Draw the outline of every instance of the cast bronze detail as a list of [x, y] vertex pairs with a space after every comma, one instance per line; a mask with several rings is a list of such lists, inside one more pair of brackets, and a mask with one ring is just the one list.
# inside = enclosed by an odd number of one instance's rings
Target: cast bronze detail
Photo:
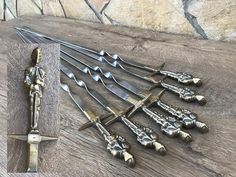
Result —
[[[148, 103], [149, 105], [149, 100], [152, 95], [151, 94], [151, 93], [144, 98], [140, 100], [137, 99], [129, 95], [129, 94], [113, 85], [115, 84], [107, 84], [103, 78], [99, 75], [97, 74], [93, 74], [89, 67], [86, 67], [82, 68], [79, 66], [77, 61], [70, 59], [66, 58], [61, 55], [61, 59], [65, 61], [76, 68], [80, 71], [86, 74], [90, 75], [90, 76], [93, 80], [97, 82], [101, 82], [105, 88], [125, 101], [129, 103], [133, 106], [131, 111], [128, 113], [128, 117], [134, 114], [137, 110], [141, 109], [144, 112], [151, 118], [161, 127], [161, 131], [165, 134], [170, 137], [180, 137], [183, 141], [188, 142], [192, 141], [191, 135], [181, 130], [181, 124], [173, 118], [165, 116], [162, 115], [149, 109], [146, 105]], [[115, 89], [112, 88], [115, 87], [117, 88], [113, 88]]]
[[107, 144], [107, 150], [114, 156], [123, 159], [132, 168], [135, 164], [135, 160], [133, 156], [129, 151], [131, 147], [130, 146], [128, 142], [121, 136], [114, 133], [113, 134], [111, 133], [102, 125], [101, 120], [105, 119], [110, 116], [113, 115], [109, 113], [98, 116], [84, 104], [78, 95], [73, 94], [70, 90], [69, 86], [65, 84], [61, 84], [61, 88], [68, 93], [71, 98], [73, 101], [81, 111], [93, 125], [94, 125], [104, 138]]
[[[158, 142], [158, 135], [151, 129], [142, 125], [135, 123], [128, 119], [126, 115], [126, 113], [133, 107], [131, 107], [125, 111], [120, 110], [115, 107], [107, 101], [104, 97], [94, 90], [89, 88], [83, 80], [77, 80], [77, 79], [73, 72], [68, 68], [65, 65], [61, 64], [60, 66], [60, 70], [69, 78], [73, 80], [80, 87], [85, 89], [87, 93], [103, 107], [109, 112], [113, 114], [113, 120], [119, 120], [127, 126], [132, 132], [136, 137], [138, 142], [145, 147], [155, 149], [159, 154], [164, 155], [166, 151], [166, 149], [163, 145]], [[82, 130], [89, 127], [93, 125], [91, 122], [88, 122], [79, 128]], [[106, 122], [105, 124], [107, 125], [110, 123]]]
[[[177, 107], [170, 105], [166, 103], [161, 100], [161, 96], [163, 95], [164, 91], [164, 90], [161, 92], [156, 96], [152, 94], [152, 95], [149, 100], [150, 100], [150, 104], [147, 106], [153, 106], [151, 105], [157, 106], [164, 110], [170, 114], [175, 117], [182, 123], [185, 128], [192, 128], [196, 127], [198, 129], [203, 133], [208, 132], [209, 128], [208, 127], [205, 123], [198, 121], [198, 117], [197, 114], [194, 113], [187, 109]], [[143, 90], [133, 85], [126, 81], [118, 79], [113, 76], [111, 72], [106, 72], [108, 73], [104, 73], [103, 76], [114, 81], [115, 83], [125, 89], [142, 98], [143, 98], [147, 97], [150, 93], [149, 91]]]
[[[91, 66], [82, 61], [75, 57], [64, 51], [61, 51], [61, 59], [64, 60], [72, 65], [76, 67], [80, 70], [85, 73], [89, 73], [91, 75], [90, 69], [96, 72], [100, 72], [105, 78], [112, 80], [117, 84], [127, 90], [130, 91], [140, 97], [145, 98], [151, 92], [146, 92], [145, 90], [141, 90], [133, 85], [129, 84], [127, 81], [123, 81], [113, 76], [111, 72], [106, 72], [98, 66]], [[205, 124], [198, 121], [197, 120], [197, 115], [186, 109], [176, 108], [178, 107], [171, 106], [161, 101], [158, 96], [156, 96], [152, 95], [149, 99], [150, 100], [151, 99], [153, 104], [154, 102], [158, 103], [154, 105], [158, 106], [174, 116], [183, 124], [185, 128], [191, 128], [195, 127], [199, 128], [199, 130], [203, 132], [207, 132], [208, 128]], [[159, 83], [170, 87], [177, 92], [181, 93], [180, 96], [185, 98], [189, 100], [191, 100], [192, 96], [191, 95], [192, 91], [188, 89], [187, 88], [183, 89], [180, 87], [176, 87], [172, 85], [167, 84], [162, 81], [157, 82]], [[155, 112], [155, 114], [159, 116], [162, 120], [164, 118], [166, 119], [177, 127], [181, 126], [176, 122], [174, 117], [166, 116], [165, 117]], [[36, 36], [31, 36], [31, 38], [37, 42], [43, 42], [44, 40], [34, 37]], [[81, 70], [77, 67], [78, 63], [79, 63], [85, 66], [87, 66]], [[197, 80], [199, 79], [195, 78], [194, 78], [188, 74], [185, 76], [188, 77], [191, 81], [191, 78]], [[178, 75], [182, 77], [184, 73], [175, 73]], [[168, 136], [170, 133], [172, 137], [173, 135], [172, 133], [168, 131]], [[195, 96], [204, 98], [203, 97], [195, 94]], [[98, 58], [93, 55], [90, 56], [93, 57]], [[187, 138], [188, 141], [191, 138]], [[69, 56], [70, 60], [67, 59]], [[189, 97], [189, 92], [191, 92]], [[171, 129], [167, 128], [165, 130], [169, 129], [170, 130]], [[153, 114], [149, 114], [150, 116]], [[162, 95], [161, 93], [160, 96]]]
[[43, 90], [46, 85], [45, 83], [46, 73], [39, 65], [41, 61], [41, 48], [37, 48], [33, 50], [31, 58], [32, 58], [33, 66], [29, 67], [25, 70], [25, 80], [24, 82], [29, 89], [30, 103], [30, 130], [28, 135], [7, 135], [11, 138], [17, 139], [19, 140], [26, 141], [29, 145], [29, 156], [28, 167], [27, 172], [37, 172], [38, 170], [38, 149], [39, 143], [43, 141], [55, 140], [58, 139], [54, 137], [44, 136], [40, 135], [38, 128], [38, 122], [40, 115], [41, 100], [43, 95]]
[[[119, 68], [128, 74], [149, 82], [152, 84], [150, 89], [157, 87], [162, 87], [176, 94], [183, 100], [190, 102], [196, 101], [202, 105], [206, 104], [206, 100], [204, 96], [200, 95], [195, 91], [185, 87], [181, 87], [174, 85], [169, 84], [164, 82], [163, 79], [159, 81], [155, 80], [152, 76], [156, 74], [160, 74], [174, 79], [183, 84], [194, 84], [200, 87], [201, 83], [201, 80], [192, 76], [191, 74], [180, 72], [175, 72], [162, 70], [164, 63], [156, 69], [146, 65], [134, 62], [130, 62], [123, 59], [116, 54], [112, 55], [107, 52], [103, 51], [98, 52], [94, 50], [75, 44], [63, 41], [40, 33], [34, 32], [28, 29], [20, 28], [16, 28], [18, 32], [23, 33], [21, 32], [27, 33], [31, 37], [33, 36], [39, 38], [41, 42], [49, 41], [53, 41], [82, 54], [87, 56], [92, 59], [96, 60], [100, 62], [104, 62], [115, 68]], [[144, 76], [140, 73], [131, 69], [126, 67], [124, 64], [140, 69], [145, 70], [151, 72], [151, 73]], [[66, 51], [61, 50], [61, 52], [67, 55]]]

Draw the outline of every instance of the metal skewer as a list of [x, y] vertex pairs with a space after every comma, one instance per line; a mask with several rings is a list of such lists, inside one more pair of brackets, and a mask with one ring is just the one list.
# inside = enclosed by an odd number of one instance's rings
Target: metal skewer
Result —
[[21, 28], [17, 28], [15, 29], [25, 31], [30, 33], [47, 39], [68, 47], [74, 48], [80, 50], [80, 51], [83, 50], [86, 52], [97, 55], [101, 57], [108, 57], [115, 61], [123, 63], [136, 68], [141, 69], [152, 72], [150, 75], [151, 76], [157, 74], [159, 74], [170, 77], [174, 79], [178, 80], [178, 82], [185, 84], [190, 84], [192, 83], [196, 85], [196, 86], [200, 86], [202, 84], [200, 79], [198, 78], [194, 78], [191, 74], [180, 72], [175, 72], [162, 70], [163, 66], [164, 68], [164, 63], [156, 68], [154, 68], [150, 66], [144, 64], [138, 63], [134, 61], [127, 61], [122, 58], [117, 54], [111, 54], [103, 50], [99, 51], [96, 51], [87, 47], [82, 46], [77, 44], [70, 43], [62, 40], [50, 37], [41, 33], [35, 32], [32, 31], [32, 30]]
[[[60, 70], [69, 78], [73, 80], [78, 86], [85, 89], [87, 93], [101, 105], [108, 111], [114, 115], [114, 119], [118, 119], [122, 122], [136, 135], [137, 139], [138, 142], [142, 145], [149, 148], [155, 148], [156, 151], [163, 155], [166, 151], [165, 147], [157, 141], [159, 136], [155, 133], [149, 128], [143, 126], [139, 124], [140, 125], [138, 125], [130, 120], [126, 117], [126, 112], [128, 111], [123, 111], [118, 109], [112, 105], [103, 97], [97, 92], [96, 91], [89, 88], [88, 87], [85, 82], [81, 80], [77, 80], [73, 72], [68, 68], [62, 64], [60, 66]], [[90, 126], [90, 122], [83, 125], [80, 129], [81, 130]]]
[[116, 157], [121, 158], [132, 168], [135, 164], [135, 160], [132, 154], [130, 154], [129, 149], [130, 151], [130, 146], [126, 140], [121, 136], [114, 134], [112, 134], [102, 125], [101, 120], [106, 118], [112, 115], [113, 114], [106, 114], [98, 116], [86, 106], [78, 96], [79, 95], [74, 95], [70, 90], [68, 85], [64, 84], [61, 84], [61, 88], [68, 93], [71, 98], [73, 101], [81, 111], [87, 118], [98, 130], [104, 138], [107, 144], [107, 149], [112, 155]]
[[[152, 89], [159, 86], [160, 86], [178, 95], [182, 99], [189, 102], [196, 101], [197, 101], [202, 105], [206, 104], [206, 100], [204, 96], [200, 95], [196, 92], [187, 88], [184, 88], [176, 86], [163, 82], [163, 80], [159, 81], [157, 81], [150, 76], [151, 75], [143, 76], [141, 75], [129, 69], [129, 70], [117, 61], [112, 62], [108, 61], [105, 57], [97, 55], [97, 54], [92, 51], [88, 50], [85, 50], [85, 48], [78, 47], [77, 45], [73, 44], [69, 45], [70, 43], [65, 42], [37, 33], [25, 29], [19, 28], [16, 29], [35, 35], [37, 37], [41, 37], [41, 38], [57, 42], [69, 48], [85, 55], [97, 61], [101, 62], [105, 62], [111, 66], [115, 68], [119, 68], [131, 75], [152, 83], [153, 85], [149, 88]], [[165, 73], [169, 76], [173, 76], [174, 74], [170, 72], [162, 72]], [[181, 79], [185, 77], [182, 75], [181, 74], [176, 74], [176, 78], [179, 75], [181, 75]]]
[[[178, 108], [167, 104], [161, 101], [160, 98], [163, 95], [161, 94], [158, 96], [151, 95], [153, 96], [149, 99], [152, 99], [152, 103], [156, 102], [156, 104], [155, 105], [163, 109], [174, 116], [178, 118], [185, 127], [186, 128], [191, 128], [196, 127], [203, 133], [208, 131], [208, 127], [204, 123], [197, 121], [197, 115], [186, 109]], [[72, 58], [73, 60], [68, 61], [75, 66], [77, 62], [78, 62], [84, 65], [94, 71], [97, 72], [101, 73], [105, 78], [112, 80], [117, 84], [123, 88], [129, 91], [142, 98], [144, 98], [151, 93], [144, 90], [142, 90], [127, 82], [117, 78], [118, 77], [113, 76], [111, 72], [107, 72], [103, 71], [100, 67], [96, 66], [91, 66], [82, 61], [66, 52], [62, 51], [60, 51], [68, 57]], [[36, 41], [38, 40], [43, 42], [42, 40], [38, 39], [32, 38]]]

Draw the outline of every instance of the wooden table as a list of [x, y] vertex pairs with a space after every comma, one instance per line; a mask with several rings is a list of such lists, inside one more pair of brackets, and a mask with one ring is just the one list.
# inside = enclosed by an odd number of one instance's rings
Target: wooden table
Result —
[[[185, 144], [181, 140], [169, 138], [160, 133], [159, 129], [149, 118], [145, 117], [143, 113], [139, 113], [132, 119], [152, 128], [160, 135], [160, 141], [167, 147], [168, 151], [167, 156], [161, 156], [157, 154], [152, 150], [148, 150], [140, 146], [136, 141], [134, 136], [120, 123], [113, 124], [109, 128], [123, 136], [131, 143], [132, 147], [131, 151], [136, 158], [137, 164], [135, 168], [128, 168], [121, 160], [113, 159], [110, 154], [106, 151], [102, 138], [96, 130], [92, 128], [79, 132], [78, 129], [82, 124], [86, 122], [86, 118], [79, 111], [65, 92], [61, 90], [61, 105], [60, 109], [61, 121], [61, 126], [59, 144], [59, 156], [50, 161], [54, 161], [53, 165], [50, 165], [50, 169], [59, 174], [53, 176], [141, 176], [149, 177], [150, 176], [187, 176], [185, 177], [197, 176], [201, 177], [208, 176], [236, 176], [236, 122], [235, 118], [236, 114], [235, 88], [236, 84], [236, 44], [210, 41], [191, 38], [187, 36], [175, 35], [134, 28], [107, 26], [91, 23], [52, 17], [24, 17], [11, 21], [7, 22], [0, 26], [0, 39], [5, 40], [20, 41], [17, 37], [13, 28], [15, 26], [28, 26], [39, 31], [87, 46], [98, 50], [105, 49], [112, 53], [117, 53], [124, 58], [156, 66], [162, 62], [166, 62], [166, 68], [175, 71], [184, 71], [192, 73], [196, 76], [202, 78], [203, 86], [198, 89], [192, 86], [190, 88], [196, 89], [207, 98], [208, 103], [204, 106], [200, 106], [196, 104], [188, 104], [178, 99], [177, 96], [167, 93], [163, 97], [163, 101], [192, 110], [198, 114], [200, 120], [207, 123], [210, 128], [209, 134], [202, 134], [194, 130], [190, 130], [194, 140], [191, 144]], [[116, 97], [112, 95], [90, 80], [87, 76], [77, 73], [78, 77], [89, 82], [89, 86], [94, 88], [104, 95], [114, 104], [120, 108], [124, 108], [129, 105], [122, 102]], [[62, 75], [61, 81], [70, 83], [72, 90], [80, 95], [89, 104], [95, 105], [91, 108], [98, 113], [104, 113], [105, 111], [87, 96], [83, 90], [78, 88], [71, 82], [70, 82]], [[1, 87], [1, 107], [1, 111], [6, 111], [6, 86], [4, 86], [6, 76], [5, 70], [1, 70], [1, 79], [4, 83]], [[125, 79], [134, 82], [134, 78], [121, 74]], [[0, 62], [5, 66], [7, 61], [1, 57]], [[1, 119], [1, 128], [4, 128], [5, 121]], [[6, 151], [2, 151], [1, 156], [5, 156]], [[46, 167], [41, 172], [48, 171]], [[166, 81], [171, 83], [174, 81], [168, 80]], [[6, 168], [1, 166], [2, 171]], [[2, 144], [0, 147], [6, 149]], [[156, 93], [161, 89], [156, 89]]]

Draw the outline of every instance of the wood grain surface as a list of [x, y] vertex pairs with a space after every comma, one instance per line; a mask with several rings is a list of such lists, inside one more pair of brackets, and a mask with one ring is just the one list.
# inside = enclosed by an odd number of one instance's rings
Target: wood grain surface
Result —
[[[15, 33], [13, 27], [18, 26], [27, 26], [47, 34], [58, 36], [63, 39], [75, 42], [98, 50], [105, 49], [112, 53], [117, 53], [126, 59], [157, 66], [163, 62], [166, 62], [166, 69], [174, 71], [182, 71], [189, 72], [201, 78], [203, 82], [203, 86], [199, 88], [192, 86], [189, 87], [194, 89], [206, 97], [208, 102], [204, 107], [197, 104], [189, 104], [179, 100], [177, 96], [167, 93], [163, 96], [163, 101], [178, 106], [190, 109], [198, 114], [200, 120], [207, 123], [210, 129], [209, 133], [205, 134], [201, 134], [195, 130], [189, 130], [195, 140], [189, 144], [184, 144], [181, 140], [168, 138], [161, 133], [159, 127], [152, 121], [142, 113], [137, 113], [132, 119], [144, 125], [152, 128], [159, 134], [161, 142], [167, 147], [168, 151], [167, 155], [163, 157], [157, 154], [152, 150], [147, 150], [139, 145], [130, 131], [123, 125], [118, 122], [108, 127], [113, 131], [118, 132], [129, 141], [132, 147], [131, 153], [136, 157], [137, 163], [135, 168], [129, 168], [120, 160], [115, 159], [106, 151], [103, 139], [95, 129], [90, 128], [80, 132], [78, 128], [87, 121], [65, 92], [61, 90], [60, 97], [60, 116], [61, 124], [60, 137], [58, 142], [59, 152], [60, 156], [54, 157], [49, 161], [52, 164], [43, 165], [42, 172], [49, 170], [57, 171], [59, 176], [130, 176], [143, 176], [147, 177], [156, 176], [177, 176], [188, 177], [197, 176], [201, 177], [210, 176], [236, 176], [236, 155], [235, 151], [236, 147], [236, 122], [235, 118], [236, 114], [235, 88], [236, 84], [236, 44], [234, 44], [195, 39], [187, 36], [179, 36], [147, 30], [132, 28], [108, 26], [103, 25], [53, 17], [38, 17], [24, 17], [5, 23], [0, 28], [0, 38], [3, 40], [9, 40], [21, 42]], [[86, 76], [78, 72], [72, 68], [76, 73], [77, 77], [86, 81], [88, 85], [102, 94], [113, 104], [120, 108], [125, 108], [129, 105], [123, 102], [105, 90]], [[83, 89], [78, 88], [62, 74], [61, 81], [69, 84], [74, 92], [81, 96], [82, 98], [92, 110], [98, 114], [105, 113], [103, 109], [87, 96]], [[141, 87], [145, 87], [150, 84], [142, 82], [117, 70], [111, 70], [116, 74], [125, 79], [137, 84]], [[172, 83], [176, 83], [168, 78], [165, 82]], [[158, 93], [161, 89], [157, 88], [152, 93]], [[113, 68], [105, 66], [106, 71]], [[49, 174], [43, 174], [39, 176], [52, 176]], [[104, 66], [99, 63], [93, 62], [94, 64]], [[2, 64], [7, 62], [1, 59]], [[84, 56], [83, 61], [88, 61]], [[2, 81], [4, 74], [0, 76]], [[1, 93], [7, 87], [3, 87]], [[161, 111], [155, 107], [154, 110]], [[46, 152], [50, 147], [44, 149]]]

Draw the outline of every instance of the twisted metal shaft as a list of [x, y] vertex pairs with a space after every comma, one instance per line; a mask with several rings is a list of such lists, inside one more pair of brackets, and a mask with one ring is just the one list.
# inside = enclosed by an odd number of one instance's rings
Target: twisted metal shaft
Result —
[[[22, 30], [28, 33], [35, 35], [34, 37], [40, 38], [42, 39], [38, 39], [44, 42], [45, 42], [45, 38], [46, 39], [60, 43], [62, 45], [85, 55], [100, 62], [104, 62], [111, 66], [115, 68], [119, 68], [131, 75], [139, 78], [146, 81], [153, 83], [153, 84], [151, 88], [157, 87], [155, 86], [160, 86], [180, 96], [178, 97], [188, 102], [197, 101], [202, 105], [206, 104], [206, 100], [204, 96], [200, 95], [194, 91], [190, 90], [191, 89], [176, 86], [162, 82], [164, 80], [158, 81], [149, 76], [143, 76], [128, 69], [120, 63], [117, 61], [113, 61], [111, 62], [104, 57], [103, 56], [99, 56], [97, 52], [97, 55], [96, 52], [92, 50], [86, 50], [86, 48], [78, 46], [75, 44], [70, 44], [70, 43], [59, 40], [40, 34], [27, 30], [21, 29]], [[161, 73], [165, 73], [169, 76], [173, 76], [175, 74], [168, 72], [163, 72]], [[110, 55], [102, 50], [99, 54], [101, 53], [101, 55], [105, 53], [108, 55]], [[71, 55], [63, 51], [62, 49], [61, 52], [67, 55]], [[181, 76], [182, 77], [178, 79], [183, 81], [184, 76]], [[176, 78], [177, 77], [182, 74], [178, 73], [180, 74], [176, 74]], [[185, 77], [189, 79], [190, 75]]]

